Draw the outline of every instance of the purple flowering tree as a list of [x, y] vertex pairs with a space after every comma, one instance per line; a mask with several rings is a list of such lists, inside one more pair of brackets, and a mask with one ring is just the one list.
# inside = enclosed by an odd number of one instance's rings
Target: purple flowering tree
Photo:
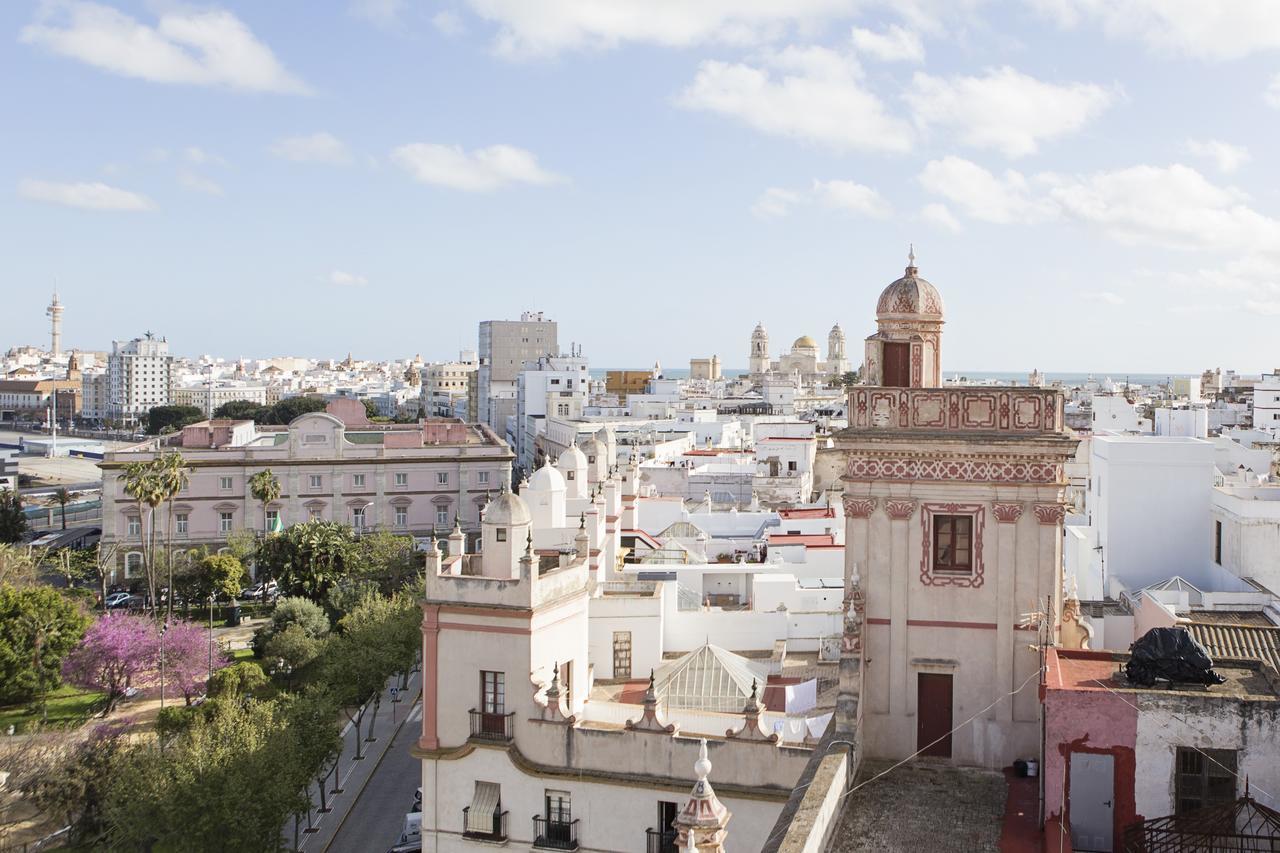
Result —
[[[204, 692], [207, 679], [210, 673], [210, 643], [208, 632], [196, 623], [180, 621], [170, 624], [164, 639], [164, 664], [166, 689], [170, 685], [183, 695], [187, 705]], [[215, 671], [227, 664], [226, 654], [220, 649], [213, 649], [212, 666]]]
[[158, 625], [148, 617], [132, 615], [109, 615], [101, 618], [88, 629], [79, 645], [64, 658], [62, 669], [64, 680], [82, 688], [103, 691], [106, 695], [105, 715], [113, 710], [129, 688], [143, 688], [158, 683], [159, 646], [160, 638]]

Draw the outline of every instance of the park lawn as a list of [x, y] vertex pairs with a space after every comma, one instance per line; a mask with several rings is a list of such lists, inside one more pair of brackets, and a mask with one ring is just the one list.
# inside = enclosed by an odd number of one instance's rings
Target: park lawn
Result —
[[235, 649], [228, 652], [229, 663], [233, 664], [243, 661], [254, 660], [254, 654], [252, 648], [243, 648], [241, 649]]
[[[99, 706], [106, 694], [95, 691], [87, 691], [68, 685], [64, 685], [48, 694], [47, 701], [48, 708], [46, 726], [74, 728], [82, 725]], [[39, 699], [27, 704], [0, 707], [0, 733], [8, 732], [8, 726], [13, 725], [16, 733], [22, 733], [39, 722], [41, 704]]]

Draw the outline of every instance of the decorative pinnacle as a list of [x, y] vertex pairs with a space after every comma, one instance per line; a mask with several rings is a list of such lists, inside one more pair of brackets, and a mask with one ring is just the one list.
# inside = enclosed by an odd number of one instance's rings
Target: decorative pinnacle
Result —
[[910, 267], [915, 267], [915, 258], [913, 244], [909, 244], [909, 254], [908, 258]]
[[712, 768], [712, 764], [708, 758], [707, 743], [706, 739], [702, 737], [700, 745], [699, 757], [694, 766], [695, 773], [699, 782], [706, 782], [708, 776]]

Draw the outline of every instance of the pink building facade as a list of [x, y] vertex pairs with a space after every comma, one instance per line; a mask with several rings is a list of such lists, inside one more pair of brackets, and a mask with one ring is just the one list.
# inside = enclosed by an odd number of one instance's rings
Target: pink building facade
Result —
[[[481, 511], [487, 499], [510, 485], [512, 450], [486, 426], [452, 421], [421, 421], [415, 424], [377, 424], [369, 422], [359, 401], [336, 400], [323, 412], [301, 415], [286, 427], [258, 426], [249, 421], [207, 421], [186, 427], [180, 434], [107, 454], [103, 462], [103, 544], [116, 547], [118, 568], [115, 580], [119, 584], [140, 576], [148, 518], [124, 492], [126, 465], [175, 450], [182, 454], [189, 471], [189, 485], [156, 514], [156, 542], [164, 543], [172, 509], [171, 537], [175, 551], [205, 545], [214, 550], [225, 547], [228, 536], [244, 530], [260, 531], [315, 519], [334, 521], [365, 530], [383, 530], [419, 537], [445, 534], [458, 524], [471, 542], [479, 536]], [[249, 483], [254, 474], [269, 468], [281, 485], [281, 496], [265, 508], [251, 495]]]

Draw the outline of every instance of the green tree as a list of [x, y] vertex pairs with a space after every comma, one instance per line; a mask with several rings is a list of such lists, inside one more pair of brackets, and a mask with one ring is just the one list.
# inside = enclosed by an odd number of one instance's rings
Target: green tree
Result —
[[413, 537], [404, 535], [397, 535], [385, 530], [379, 530], [359, 537], [348, 565], [350, 578], [375, 582], [382, 593], [389, 595], [401, 589], [405, 584], [416, 580], [423, 570], [423, 562], [420, 555], [415, 551]]
[[166, 620], [173, 621], [173, 601], [175, 596], [174, 577], [174, 557], [172, 545], [173, 511], [173, 501], [189, 483], [189, 471], [184, 458], [179, 451], [164, 454], [153, 461], [156, 483], [167, 510], [165, 553], [165, 562], [168, 568], [168, 593], [166, 597]]
[[133, 500], [140, 519], [143, 566], [150, 601], [148, 605], [154, 609], [156, 597], [156, 568], [154, 556], [155, 532], [155, 510], [163, 502], [166, 488], [158, 475], [154, 460], [144, 462], [134, 462], [126, 464], [123, 475], [123, 493]]
[[214, 418], [238, 420], [252, 420], [263, 423], [262, 417], [269, 410], [265, 406], [246, 400], [233, 400], [225, 403], [218, 407], [213, 413]]
[[325, 410], [327, 403], [322, 397], [298, 396], [283, 399], [271, 407], [267, 416], [266, 424], [286, 425], [296, 418], [304, 414]]
[[9, 489], [2, 489], [0, 493], [0, 544], [9, 544], [21, 542], [27, 533], [29, 525], [23, 510], [21, 498], [17, 492]]
[[228, 553], [212, 553], [201, 556], [194, 564], [198, 598], [205, 599], [212, 595], [224, 595], [233, 601], [238, 597], [245, 579], [245, 570], [239, 559]]
[[155, 435], [176, 431], [187, 425], [199, 422], [204, 419], [203, 413], [197, 407], [186, 405], [171, 405], [167, 406], [157, 406], [150, 409], [147, 414], [147, 434]]
[[281, 533], [262, 540], [257, 551], [256, 560], [259, 578], [276, 578], [282, 592], [289, 595], [302, 595], [317, 601], [324, 599], [330, 586], [348, 573], [356, 548], [357, 538], [350, 527], [323, 520], [313, 520], [291, 526]]
[[304, 667], [316, 658], [320, 651], [322, 643], [309, 635], [299, 623], [293, 623], [274, 635], [266, 642], [263, 657], [269, 667], [276, 673], [286, 675], [286, 688], [292, 690], [294, 676]]
[[20, 589], [5, 585], [0, 587], [0, 704], [23, 702], [42, 696], [61, 684], [61, 666], [64, 656], [74, 648], [83, 636], [90, 621], [75, 604], [50, 587], [38, 586]]
[[267, 530], [266, 523], [267, 508], [271, 502], [278, 500], [281, 494], [281, 484], [269, 468], [257, 472], [249, 478], [249, 487], [251, 495], [261, 504], [262, 510], [263, 526], [264, 533], [276, 532]]
[[242, 661], [216, 671], [208, 682], [207, 693], [210, 698], [239, 701], [249, 698], [268, 684], [268, 679], [261, 665], [255, 661]]
[[381, 413], [376, 404], [372, 400], [364, 399], [362, 401], [367, 417], [371, 419], [381, 417]]
[[277, 851], [280, 846], [280, 830], [289, 816], [310, 807], [304, 789], [340, 744], [332, 709], [321, 695], [292, 700], [242, 703], [216, 701], [177, 732], [162, 752], [145, 742], [135, 742], [115, 765], [103, 811], [109, 849], [168, 851]]
[[283, 597], [277, 602], [269, 621], [255, 632], [253, 644], [256, 653], [261, 657], [267, 644], [276, 634], [284, 631], [291, 625], [298, 624], [307, 636], [319, 641], [330, 633], [330, 621], [323, 608], [311, 600], [301, 597]]
[[66, 505], [72, 501], [72, 494], [64, 487], [59, 487], [51, 496], [52, 501], [58, 504], [60, 508], [61, 529], [66, 531]]

